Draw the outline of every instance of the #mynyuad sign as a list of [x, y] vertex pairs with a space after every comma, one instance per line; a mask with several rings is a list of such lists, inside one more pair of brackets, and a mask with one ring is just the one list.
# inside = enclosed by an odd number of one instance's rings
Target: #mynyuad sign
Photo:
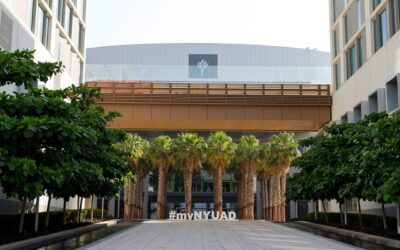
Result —
[[222, 212], [221, 214], [215, 212], [207, 211], [196, 211], [193, 213], [176, 213], [176, 211], [171, 211], [169, 214], [169, 220], [221, 220], [232, 221], [236, 220], [236, 213], [232, 211], [227, 213], [226, 212]]

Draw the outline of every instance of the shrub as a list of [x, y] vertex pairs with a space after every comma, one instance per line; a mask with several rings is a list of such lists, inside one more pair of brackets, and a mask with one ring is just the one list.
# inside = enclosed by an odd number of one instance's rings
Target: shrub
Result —
[[[384, 232], [382, 216], [363, 214], [362, 216], [363, 224], [363, 228], [369, 229], [373, 229], [375, 231], [380, 231]], [[359, 228], [358, 214], [354, 213], [348, 213], [347, 216], [348, 226], [354, 228]], [[340, 213], [327, 213], [328, 220], [327, 224], [334, 225], [340, 225], [341, 223], [340, 217]], [[387, 217], [388, 232], [397, 232], [397, 222], [396, 218], [391, 217]], [[318, 211], [317, 216], [317, 220], [316, 222], [326, 224], [325, 219], [324, 213]], [[312, 212], [307, 214], [307, 221], [315, 222], [315, 217], [314, 212]]]
[[[17, 215], [0, 215], [0, 234], [14, 234], [18, 232], [18, 230], [20, 215], [16, 214]], [[63, 216], [62, 211], [51, 211], [49, 221], [49, 228], [55, 228], [63, 226]], [[33, 231], [35, 217], [35, 213], [26, 213], [25, 216], [24, 227], [27, 232]], [[77, 210], [66, 210], [66, 223], [76, 223], [77, 215]], [[43, 229], [45, 225], [46, 212], [41, 212], [43, 213], [39, 213], [39, 230]], [[86, 220], [90, 219], [90, 209], [82, 209], [82, 220]], [[101, 209], [94, 209], [94, 218], [99, 219], [101, 218]], [[107, 211], [104, 209], [104, 219], [110, 218]]]

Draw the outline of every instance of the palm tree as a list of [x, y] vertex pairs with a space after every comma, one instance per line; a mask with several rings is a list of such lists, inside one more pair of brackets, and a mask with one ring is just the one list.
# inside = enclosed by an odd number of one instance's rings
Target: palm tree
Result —
[[167, 219], [167, 183], [169, 171], [172, 159], [171, 152], [172, 154], [172, 139], [168, 136], [159, 136], [152, 141], [151, 146], [149, 152], [149, 158], [154, 165], [158, 168], [158, 179], [157, 202], [157, 219]]
[[271, 136], [271, 152], [272, 158], [276, 159], [275, 178], [276, 182], [275, 193], [276, 197], [275, 202], [277, 215], [276, 220], [282, 222], [286, 221], [285, 215], [286, 201], [285, 197], [286, 189], [286, 176], [289, 171], [291, 161], [298, 156], [299, 156], [300, 152], [298, 150], [298, 142], [294, 138], [294, 133], [285, 133]]
[[244, 219], [254, 219], [254, 176], [256, 172], [258, 164], [259, 150], [259, 141], [256, 137], [252, 136], [242, 136], [238, 145], [237, 154], [238, 160], [244, 168], [245, 172], [242, 181], [246, 179], [246, 189], [241, 191], [246, 193], [246, 205], [244, 213]]
[[221, 216], [222, 212], [223, 198], [222, 189], [222, 177], [224, 173], [226, 168], [230, 163], [233, 159], [235, 155], [236, 145], [230, 137], [223, 132], [216, 132], [208, 137], [207, 159], [211, 169], [211, 173], [213, 176], [214, 207], [217, 214]]
[[186, 213], [191, 213], [192, 211], [191, 197], [192, 187], [192, 180], [193, 172], [201, 169], [201, 163], [205, 160], [206, 156], [207, 145], [204, 139], [196, 134], [192, 133], [180, 133], [177, 138], [173, 140], [173, 149], [174, 165], [183, 173], [184, 181], [185, 200], [186, 208]]
[[[132, 204], [128, 204], [129, 211], [125, 212], [125, 216], [129, 217], [125, 219], [142, 219], [143, 215], [143, 197], [142, 199], [143, 188], [142, 183], [144, 178], [148, 173], [150, 169], [150, 165], [146, 159], [149, 148], [149, 142], [146, 140], [135, 134], [128, 134], [126, 140], [119, 145], [118, 146], [123, 148], [129, 155], [131, 167], [133, 168], [135, 176], [129, 180], [125, 187], [125, 196], [129, 198], [126, 200], [132, 202]], [[133, 190], [133, 198], [131, 193], [132, 188]], [[129, 187], [133, 184], [133, 188]], [[131, 191], [129, 193], [126, 192], [127, 191]]]
[[257, 176], [261, 184], [261, 195], [263, 214], [263, 218], [267, 220], [271, 219], [270, 210], [272, 202], [271, 195], [271, 183], [273, 175], [272, 170], [273, 159], [271, 159], [271, 143], [265, 143], [260, 146], [260, 150], [259, 165], [257, 172], [258, 172]]

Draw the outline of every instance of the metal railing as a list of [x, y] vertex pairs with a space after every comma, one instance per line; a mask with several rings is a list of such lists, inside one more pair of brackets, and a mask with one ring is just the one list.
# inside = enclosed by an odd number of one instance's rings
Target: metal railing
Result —
[[210, 105], [315, 105], [321, 105], [326, 106], [331, 105], [330, 85], [302, 84], [215, 84], [209, 83], [205, 84], [201, 83], [158, 83], [136, 82], [121, 82], [98, 81], [86, 83], [91, 88], [99, 87], [104, 97], [98, 103], [121, 103], [144, 104], [177, 104]]

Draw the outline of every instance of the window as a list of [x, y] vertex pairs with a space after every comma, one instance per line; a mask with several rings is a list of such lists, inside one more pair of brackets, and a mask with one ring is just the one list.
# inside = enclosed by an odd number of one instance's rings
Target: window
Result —
[[65, 33], [66, 31], [70, 38], [72, 37], [72, 32], [73, 26], [72, 28], [73, 18], [73, 12], [71, 7], [70, 6], [66, 6], [65, 11], [66, 9], [65, 14], [64, 27]]
[[354, 116], [354, 122], [360, 122], [362, 119], [361, 108], [361, 104], [355, 107], [353, 112]]
[[369, 95], [368, 101], [369, 105], [368, 109], [369, 107], [369, 113], [373, 113], [378, 112], [378, 95], [376, 91], [375, 93], [370, 96]]
[[334, 65], [334, 79], [336, 90], [338, 90], [340, 88], [341, 84], [341, 79], [340, 68], [340, 64], [339, 62]]
[[387, 41], [388, 39], [388, 34], [387, 15], [387, 11], [385, 10], [377, 16], [377, 18], [374, 23], [375, 31], [374, 29], [375, 47], [375, 51], [379, 50]]
[[390, 18], [389, 16], [390, 24], [390, 35], [393, 36], [400, 28], [400, 0], [390, 0], [389, 3], [389, 8]]
[[335, 22], [341, 14], [347, 5], [349, 1], [350, 0], [334, 0], [332, 1], [333, 7], [332, 5], [333, 15], [333, 22]]
[[336, 29], [333, 33], [333, 39], [334, 49], [333, 47], [334, 51], [334, 58], [338, 55], [339, 51], [339, 44], [338, 33]]
[[48, 5], [51, 10], [52, 7], [52, 0], [44, 0], [44, 2]]
[[376, 9], [376, 7], [380, 4], [382, 0], [372, 0], [372, 4], [373, 8], [372, 11]]
[[12, 35], [13, 23], [11, 18], [3, 11], [1, 11], [0, 28], [0, 48], [10, 51], [11, 49]]
[[37, 16], [37, 20], [36, 35], [40, 40], [45, 47], [48, 47], [49, 31], [49, 22], [50, 24], [49, 18], [47, 15], [47, 13], [43, 8], [39, 6]]
[[354, 44], [349, 50], [346, 55], [347, 69], [347, 78], [349, 78], [355, 73], [357, 69], [356, 54], [356, 47]]
[[362, 26], [364, 22], [365, 18], [364, 9], [364, 1], [362, 0], [358, 0], [354, 2], [353, 3], [346, 14], [344, 21], [345, 29], [345, 43], [349, 42], [349, 41], [357, 32]]
[[84, 29], [82, 25], [80, 25], [79, 28], [79, 34], [78, 47], [79, 51], [83, 54], [84, 52], [84, 44], [85, 34]]
[[37, 1], [35, 0], [30, 0], [29, 3], [29, 27], [33, 33], [35, 33], [36, 11], [37, 5]]
[[65, 13], [65, 0], [55, 0], [56, 4], [54, 4], [54, 10], [57, 14], [57, 18], [59, 22], [60, 22], [63, 27], [64, 25]]
[[387, 88], [386, 92], [387, 96], [387, 104], [388, 112], [391, 112], [395, 110], [399, 107], [399, 101], [398, 84], [397, 77], [396, 77], [391, 80], [391, 81], [387, 83]]
[[366, 35], [365, 30], [356, 40], [356, 41], [348, 50], [346, 54], [347, 72], [347, 79], [351, 77], [358, 69], [362, 67], [366, 60]]

